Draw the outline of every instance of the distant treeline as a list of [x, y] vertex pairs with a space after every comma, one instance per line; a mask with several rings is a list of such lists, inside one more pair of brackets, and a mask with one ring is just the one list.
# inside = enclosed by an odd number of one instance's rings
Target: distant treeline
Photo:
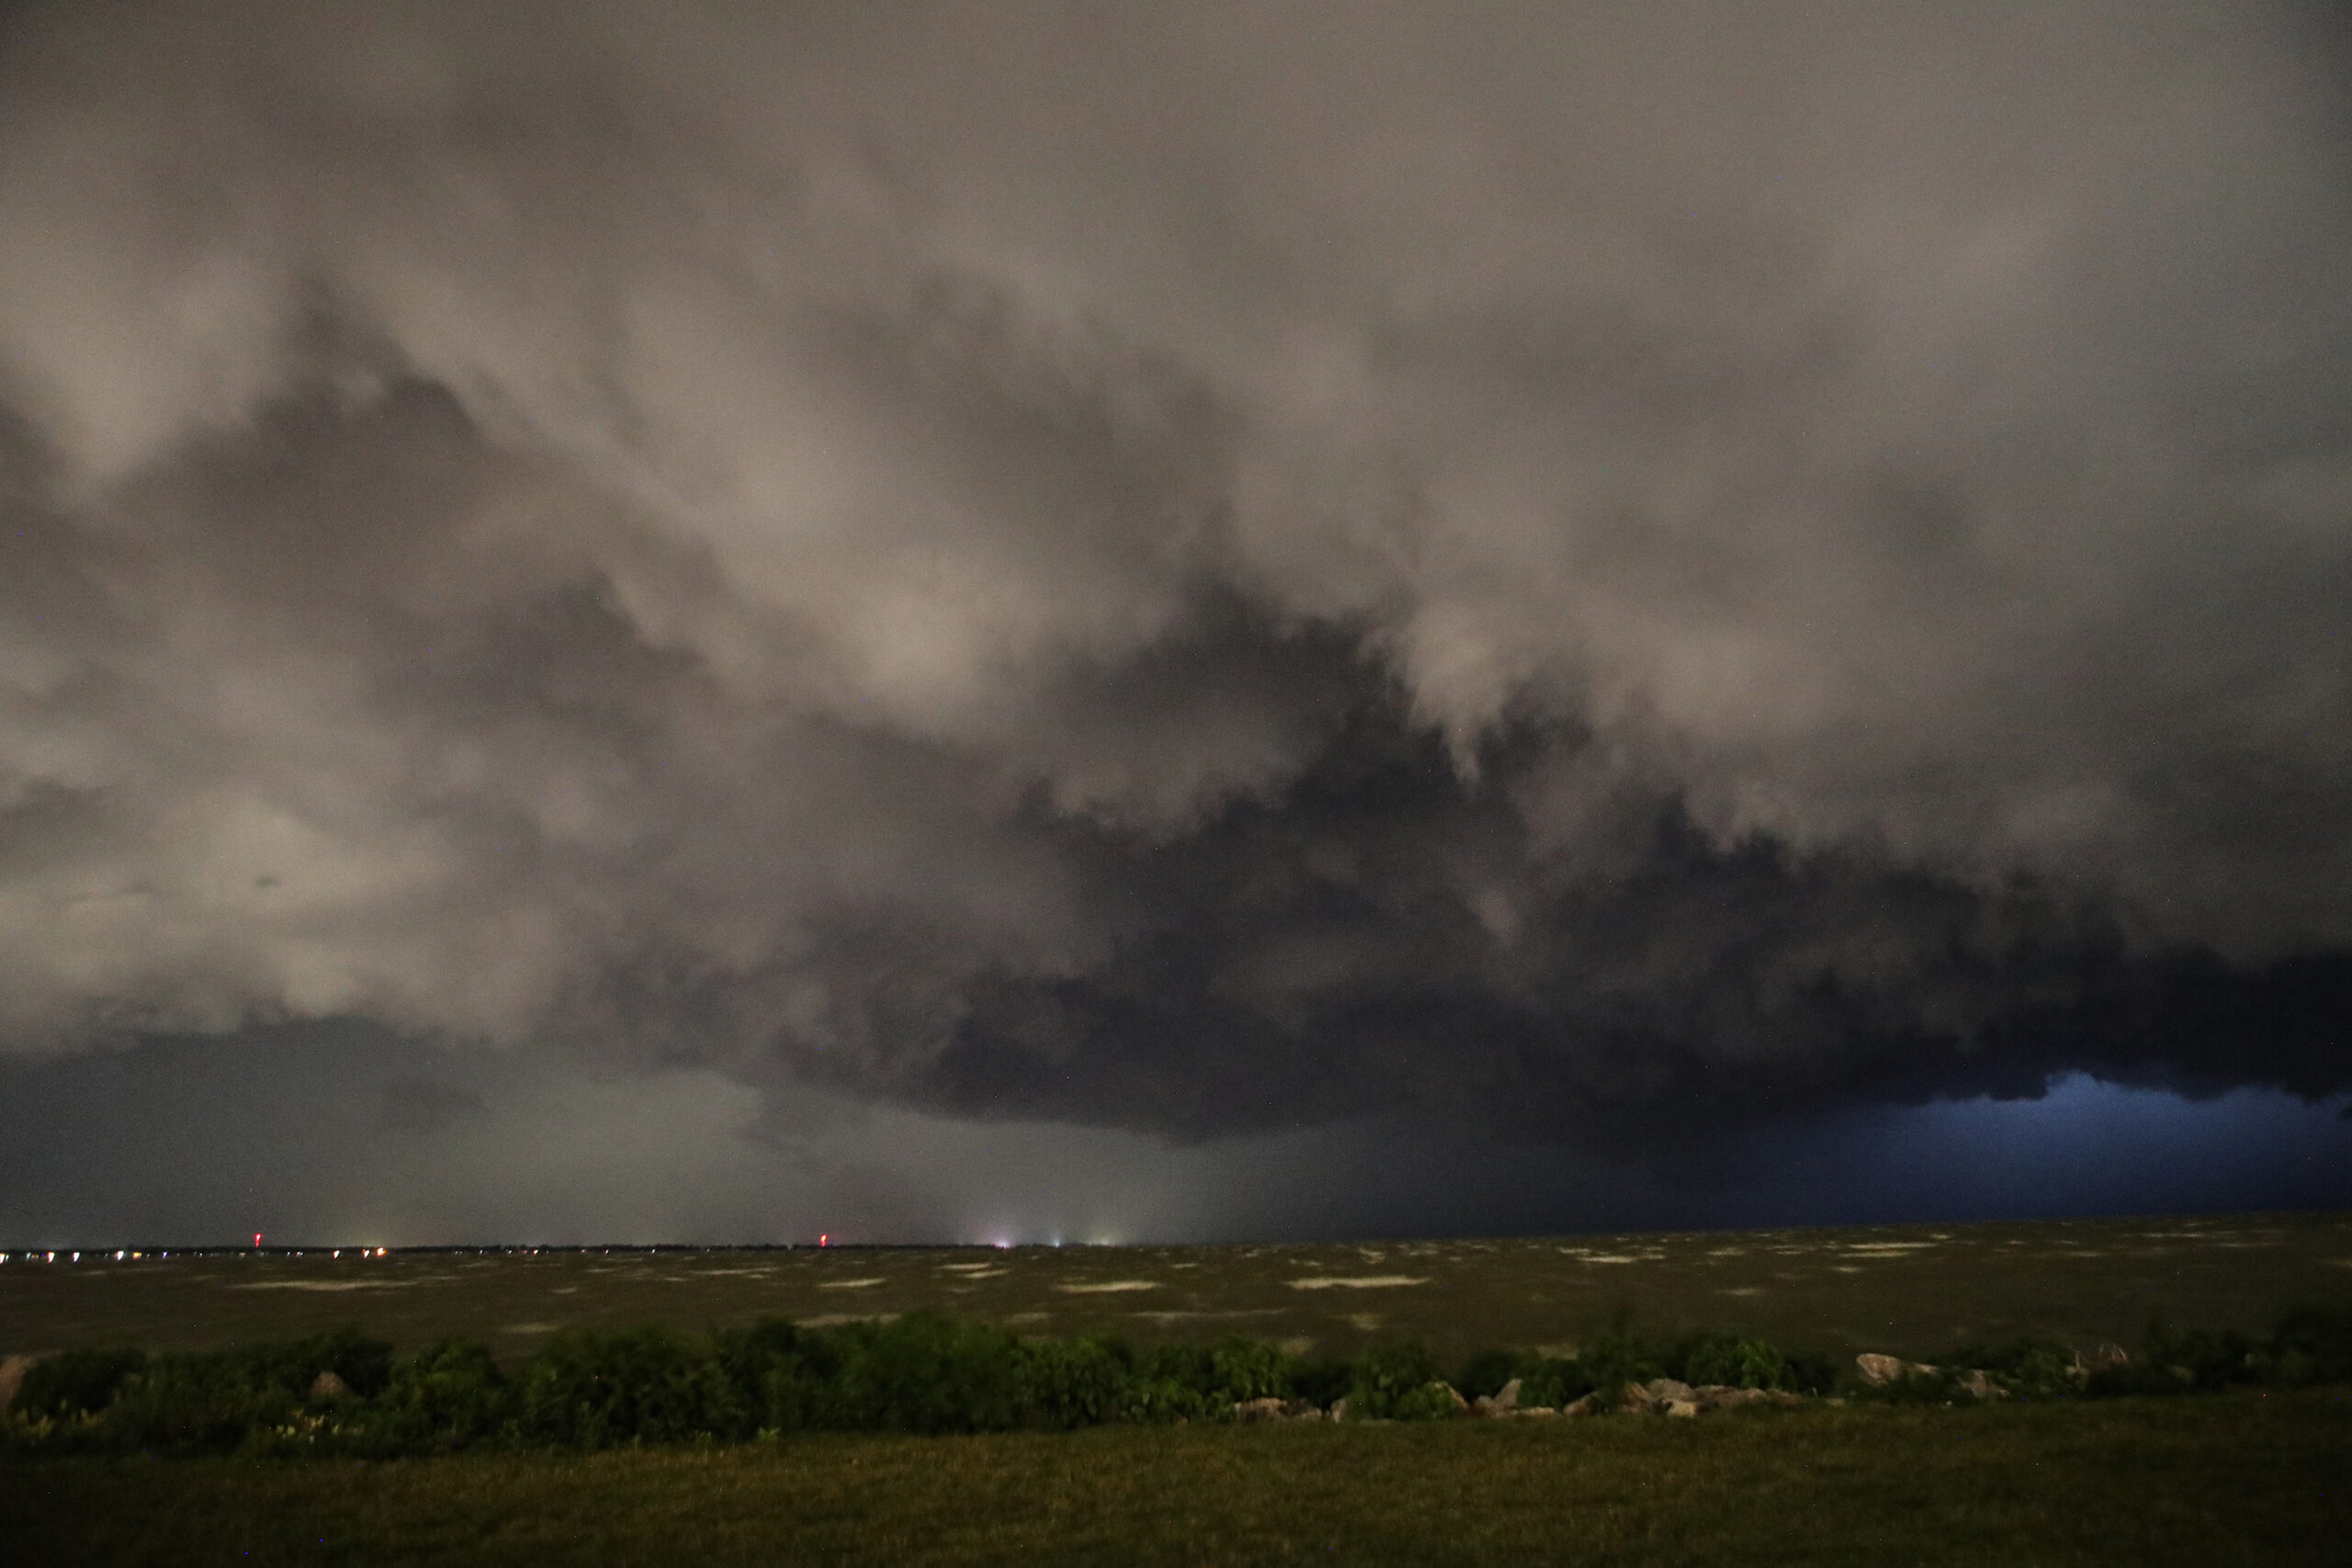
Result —
[[819, 1330], [777, 1318], [701, 1335], [652, 1326], [561, 1334], [514, 1368], [503, 1368], [482, 1344], [453, 1338], [404, 1357], [354, 1328], [249, 1349], [150, 1354], [135, 1349], [68, 1351], [31, 1365], [0, 1424], [0, 1445], [21, 1451], [320, 1453], [390, 1457], [490, 1447], [600, 1449], [636, 1444], [729, 1443], [816, 1431], [947, 1433], [1229, 1420], [1251, 1402], [1282, 1401], [1293, 1414], [1336, 1409], [1349, 1419], [1442, 1419], [1513, 1382], [1518, 1407], [1615, 1409], [1623, 1390], [1654, 1380], [1807, 1395], [1964, 1403], [1993, 1397], [2044, 1399], [2180, 1393], [2240, 1385], [2352, 1382], [2352, 1306], [2290, 1311], [2267, 1337], [2153, 1325], [2138, 1354], [2083, 1359], [2054, 1339], [1966, 1347], [1877, 1387], [1857, 1382], [1831, 1359], [1731, 1332], [1647, 1339], [1622, 1317], [1590, 1336], [1575, 1358], [1487, 1350], [1447, 1372], [1418, 1341], [1389, 1342], [1350, 1360], [1305, 1359], [1244, 1337], [1138, 1350], [1107, 1336], [1024, 1339], [1001, 1327], [919, 1314]]

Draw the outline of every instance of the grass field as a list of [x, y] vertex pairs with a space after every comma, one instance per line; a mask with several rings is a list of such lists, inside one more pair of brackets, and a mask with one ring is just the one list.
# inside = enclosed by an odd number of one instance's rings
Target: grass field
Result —
[[1462, 1562], [2270, 1565], [2342, 1563], [2352, 1531], [2352, 1395], [2341, 1389], [2166, 1401], [2125, 1400], [1958, 1410], [1863, 1406], [1748, 1413], [1696, 1422], [1645, 1419], [1341, 1427], [1099, 1428], [1074, 1434], [917, 1438], [823, 1438], [710, 1450], [626, 1451], [586, 1458], [506, 1454], [399, 1461], [86, 1461], [0, 1464], [0, 1541], [24, 1563], [1091, 1563]]
[[2283, 1305], [2352, 1296], [2352, 1214], [2307, 1213], [1317, 1246], [484, 1252], [197, 1255], [115, 1259], [110, 1253], [0, 1265], [0, 1353], [108, 1345], [199, 1349], [278, 1339], [352, 1322], [406, 1348], [458, 1333], [520, 1356], [562, 1327], [663, 1321], [684, 1328], [735, 1324], [770, 1314], [821, 1324], [924, 1307], [1043, 1335], [1109, 1328], [1141, 1345], [1230, 1332], [1343, 1356], [1383, 1336], [1418, 1334], [1448, 1360], [1486, 1346], [1561, 1346], [1620, 1306], [1655, 1333], [1736, 1325], [1792, 1345], [1847, 1354], [1867, 1348], [1927, 1358], [1956, 1342], [2046, 1332], [2077, 1342], [2134, 1342], [2155, 1310], [2186, 1325], [2262, 1328]]

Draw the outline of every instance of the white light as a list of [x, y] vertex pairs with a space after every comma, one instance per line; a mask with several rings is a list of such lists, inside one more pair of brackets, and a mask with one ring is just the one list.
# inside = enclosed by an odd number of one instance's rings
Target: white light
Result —
[[115, 1259], [118, 1261], [123, 1260], [127, 1256], [125, 1250], [118, 1249], [115, 1255]]

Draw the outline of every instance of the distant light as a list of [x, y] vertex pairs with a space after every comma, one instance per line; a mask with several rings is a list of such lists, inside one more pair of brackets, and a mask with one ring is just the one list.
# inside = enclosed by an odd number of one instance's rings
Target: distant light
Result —
[[253, 1247], [257, 1249], [263, 1245], [263, 1233], [254, 1233]]
[[118, 1249], [115, 1253], [114, 1257], [117, 1261], [124, 1260], [127, 1255], [125, 1250]]
[[78, 1262], [81, 1255], [78, 1250], [72, 1253], [72, 1261]]
[[829, 1245], [829, 1233], [820, 1233], [820, 1248], [825, 1247]]

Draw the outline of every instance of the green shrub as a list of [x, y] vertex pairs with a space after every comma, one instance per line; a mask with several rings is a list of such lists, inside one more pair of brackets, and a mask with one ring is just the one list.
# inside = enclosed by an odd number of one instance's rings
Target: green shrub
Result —
[[1630, 1313], [1619, 1312], [1599, 1332], [1589, 1335], [1577, 1359], [1580, 1375], [1600, 1397], [1604, 1407], [1614, 1404], [1619, 1393], [1627, 1384], [1644, 1382], [1667, 1374], [1661, 1359], [1636, 1336]]
[[1564, 1407], [1594, 1390], [1594, 1385], [1578, 1360], [1540, 1357], [1533, 1359], [1529, 1371], [1521, 1373], [1522, 1384], [1519, 1404], [1523, 1406]]
[[1026, 1424], [1055, 1429], [1069, 1429], [1101, 1423], [1120, 1412], [1131, 1380], [1132, 1358], [1125, 1346], [1114, 1340], [1084, 1337], [1039, 1341], [1025, 1347], [1023, 1404]]
[[520, 1435], [560, 1446], [594, 1450], [637, 1442], [667, 1443], [749, 1435], [748, 1415], [709, 1344], [657, 1325], [606, 1331], [577, 1331], [551, 1340], [524, 1366], [515, 1394]]
[[771, 1316], [741, 1329], [721, 1330], [713, 1337], [718, 1359], [753, 1430], [777, 1434], [810, 1430], [825, 1425], [832, 1407], [832, 1386], [840, 1370], [841, 1356], [827, 1335]]
[[1348, 1394], [1355, 1381], [1355, 1364], [1337, 1358], [1294, 1361], [1291, 1371], [1291, 1395], [1325, 1408]]
[[1682, 1342], [1665, 1358], [1670, 1375], [1693, 1385], [1713, 1385], [1760, 1389], [1785, 1389], [1792, 1380], [1789, 1359], [1778, 1348], [1758, 1338], [1724, 1333], [1700, 1334]]
[[851, 1429], [934, 1433], [1003, 1430], [1023, 1424], [1027, 1374], [1025, 1349], [1011, 1332], [992, 1325], [956, 1323], [929, 1313], [912, 1313], [889, 1322], [851, 1325], [834, 1337], [842, 1359], [825, 1424]]
[[8, 1411], [31, 1419], [62, 1419], [105, 1411], [124, 1382], [145, 1369], [148, 1358], [142, 1350], [116, 1348], [71, 1350], [38, 1361], [28, 1370]]
[[[1453, 1382], [1456, 1389], [1468, 1399], [1495, 1395], [1514, 1378], [1523, 1381], [1540, 1363], [1542, 1359], [1522, 1351], [1487, 1348], [1470, 1357]], [[1522, 1386], [1522, 1403], [1532, 1403], [1525, 1399]]]
[[1219, 1338], [1211, 1348], [1212, 1396], [1229, 1404], [1269, 1397], [1286, 1398], [1293, 1396], [1294, 1360], [1276, 1346], [1230, 1335]]
[[2304, 1306], [2290, 1310], [2280, 1317], [2265, 1355], [2268, 1380], [2290, 1387], [2312, 1383], [2352, 1382], [2352, 1304], [2331, 1306]]
[[503, 1375], [487, 1348], [476, 1342], [451, 1338], [393, 1363], [384, 1393], [371, 1409], [354, 1413], [342, 1422], [334, 1446], [343, 1450], [390, 1455], [453, 1451], [504, 1436], [516, 1425], [519, 1415], [515, 1386]]
[[1356, 1364], [1355, 1377], [1348, 1397], [1351, 1417], [1380, 1419], [1417, 1419], [1453, 1414], [1453, 1402], [1432, 1388], [1438, 1380], [1438, 1366], [1427, 1347], [1416, 1338], [1388, 1342], [1367, 1350]]

